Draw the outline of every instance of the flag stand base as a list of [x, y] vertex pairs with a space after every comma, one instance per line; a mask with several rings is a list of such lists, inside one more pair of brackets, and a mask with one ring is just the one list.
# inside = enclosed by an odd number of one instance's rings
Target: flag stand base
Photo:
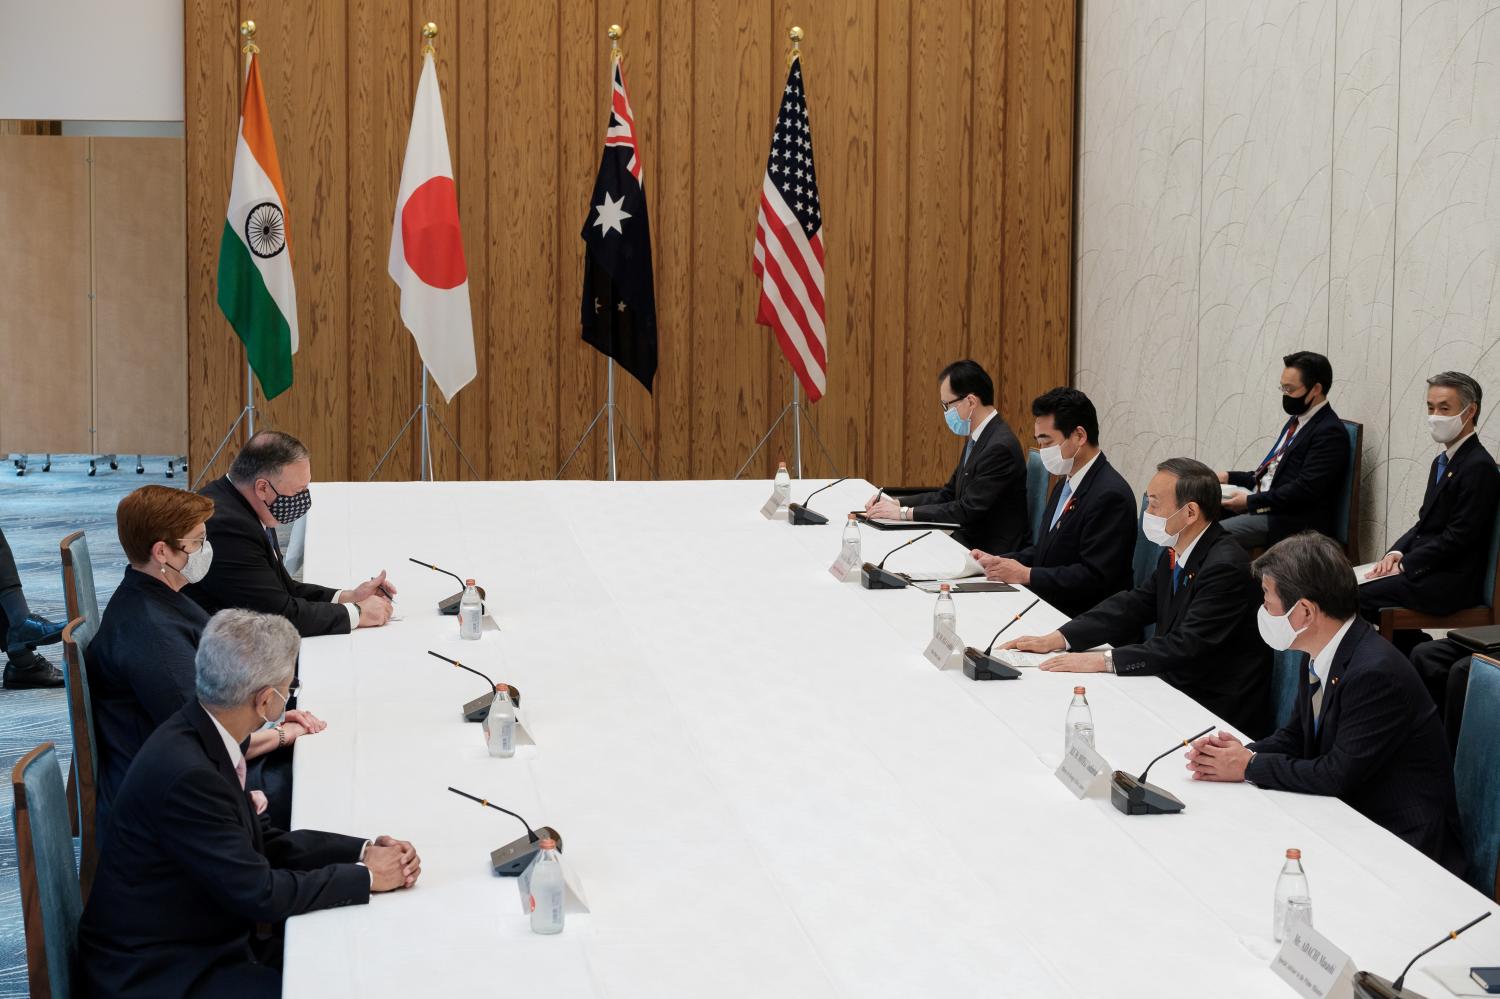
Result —
[[837, 478], [839, 474], [837, 467], [809, 415], [800, 401], [800, 384], [793, 380], [793, 399], [781, 412], [761, 439], [744, 463], [735, 474], [734, 479], [739, 479], [763, 448], [780, 425], [791, 415], [794, 442], [794, 476], [799, 479], [803, 478], [801, 423], [805, 420], [832, 472], [832, 476]]
[[[563, 474], [590, 436], [601, 419], [606, 418], [607, 444], [608, 481], [618, 481], [616, 429], [618, 407], [615, 401], [615, 363], [613, 358], [609, 358], [607, 368], [607, 401], [596, 414], [558, 471], [556, 479], [561, 479]], [[659, 478], [654, 464], [648, 456], [632, 429], [622, 418], [618, 422], [629, 436], [634, 447], [651, 470], [653, 480]]]
[[233, 438], [242, 422], [246, 423], [246, 443], [255, 433], [255, 414], [253, 380], [253, 371], [247, 357], [245, 370], [246, 392], [244, 406], [209, 459], [204, 463], [197, 479], [192, 482], [190, 489], [196, 491], [199, 485], [212, 468], [216, 460]]
[[428, 402], [428, 372], [425, 363], [421, 369], [421, 401], [398, 432], [380, 459], [369, 477], [368, 481], [373, 481], [385, 463], [420, 415], [421, 481], [434, 482], [432, 449], [430, 443], [429, 419], [433, 420], [452, 443], [459, 456], [475, 479], [482, 478], [462, 450], [456, 439], [443, 422], [435, 407]]

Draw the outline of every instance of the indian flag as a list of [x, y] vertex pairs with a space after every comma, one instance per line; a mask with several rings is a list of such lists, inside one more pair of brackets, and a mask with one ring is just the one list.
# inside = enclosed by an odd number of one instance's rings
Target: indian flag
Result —
[[225, 227], [222, 235], [218, 273], [218, 303], [245, 347], [248, 362], [258, 378], [264, 397], [271, 400], [292, 384], [292, 356], [298, 348], [297, 311], [285, 210], [286, 200], [256, 57], [252, 54], [247, 74]]

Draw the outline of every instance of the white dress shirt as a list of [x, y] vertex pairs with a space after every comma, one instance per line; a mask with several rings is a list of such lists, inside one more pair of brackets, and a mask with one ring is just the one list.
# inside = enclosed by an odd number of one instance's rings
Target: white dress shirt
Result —
[[[1275, 456], [1268, 465], [1265, 472], [1255, 484], [1254, 492], [1262, 492], [1269, 489], [1277, 468], [1285, 454]], [[1297, 418], [1298, 422], [1297, 430], [1302, 431], [1318, 412], [1328, 404], [1326, 397]], [[1284, 429], [1271, 450], [1274, 456], [1286, 434]]]

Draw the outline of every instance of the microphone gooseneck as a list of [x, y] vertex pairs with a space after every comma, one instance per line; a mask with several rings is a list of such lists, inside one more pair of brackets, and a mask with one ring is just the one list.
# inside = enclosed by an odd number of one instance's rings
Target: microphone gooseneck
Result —
[[878, 569], [883, 569], [885, 562], [896, 552], [918, 541], [932, 533], [932, 531], [928, 530], [891, 550], [881, 561], [876, 567]]
[[451, 792], [487, 807], [501, 812], [516, 818], [526, 829], [529, 842], [537, 842], [539, 838], [523, 817], [514, 812], [494, 804], [487, 800], [449, 786], [447, 789]]
[[989, 655], [1000, 635], [1020, 619], [1040, 602], [1040, 598], [1037, 598], [1029, 605], [1018, 613], [998, 630], [992, 638], [984, 653], [987, 657]]
[[1152, 760], [1137, 779], [1139, 783], [1144, 784], [1150, 769], [1157, 762], [1184, 746], [1190, 746], [1193, 741], [1213, 731], [1214, 727], [1212, 725], [1196, 734], [1183, 740], [1179, 744], [1175, 745]]
[[466, 588], [465, 580], [457, 575], [447, 570], [442, 569], [435, 565], [413, 558], [409, 557], [409, 561], [432, 570], [448, 575], [459, 583], [461, 589]]
[[434, 651], [429, 650], [428, 654], [432, 656], [473, 674], [483, 679], [488, 683], [491, 690], [494, 690], [496, 685], [488, 676], [458, 661], [442, 655]]
[[845, 477], [837, 480], [815, 490], [811, 493], [802, 501], [801, 505], [805, 506], [813, 497], [826, 490], [847, 481], [849, 477]]
[[1422, 951], [1411, 960], [1398, 978], [1392, 984], [1392, 989], [1398, 996], [1402, 991], [1405, 978], [1417, 960], [1451, 940], [1456, 939], [1459, 935], [1490, 916], [1492, 914], [1488, 911], [1461, 927], [1452, 931], [1442, 939]]

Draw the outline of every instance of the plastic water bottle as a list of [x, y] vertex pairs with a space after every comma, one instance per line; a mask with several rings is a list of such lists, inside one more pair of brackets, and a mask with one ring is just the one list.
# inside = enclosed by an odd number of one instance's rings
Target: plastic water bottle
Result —
[[773, 492], [778, 501], [779, 506], [784, 507], [790, 503], [791, 491], [791, 484], [788, 469], [785, 461], [780, 461], [775, 475]]
[[479, 640], [482, 632], [483, 605], [473, 579], [467, 579], [459, 608], [459, 616], [460, 638], [466, 640]]
[[933, 633], [936, 637], [939, 627], [946, 625], [950, 631], [956, 632], [956, 609], [951, 595], [950, 584], [944, 582], [940, 587], [933, 615]]
[[1091, 747], [1095, 746], [1095, 732], [1091, 711], [1086, 696], [1086, 687], [1075, 685], [1073, 697], [1065, 717], [1065, 755], [1069, 741], [1076, 738]]
[[555, 840], [545, 837], [540, 840], [540, 854], [531, 869], [530, 886], [530, 917], [532, 931], [539, 934], [557, 934], [563, 930], [565, 917], [564, 910], [565, 888], [560, 858], [557, 852]]
[[862, 563], [861, 537], [856, 518], [854, 513], [850, 513], [842, 534], [842, 554], [846, 564], [856, 566]]
[[1302, 915], [1311, 924], [1311, 901], [1308, 880], [1302, 866], [1300, 849], [1286, 849], [1284, 865], [1276, 883], [1273, 913], [1273, 937], [1276, 942], [1281, 942], [1288, 932], [1287, 917], [1291, 903], [1296, 902]]
[[495, 688], [495, 698], [490, 707], [483, 724], [483, 729], [489, 754], [494, 757], [507, 758], [514, 756], [515, 744], [516, 714], [509, 695], [508, 685], [498, 683]]

